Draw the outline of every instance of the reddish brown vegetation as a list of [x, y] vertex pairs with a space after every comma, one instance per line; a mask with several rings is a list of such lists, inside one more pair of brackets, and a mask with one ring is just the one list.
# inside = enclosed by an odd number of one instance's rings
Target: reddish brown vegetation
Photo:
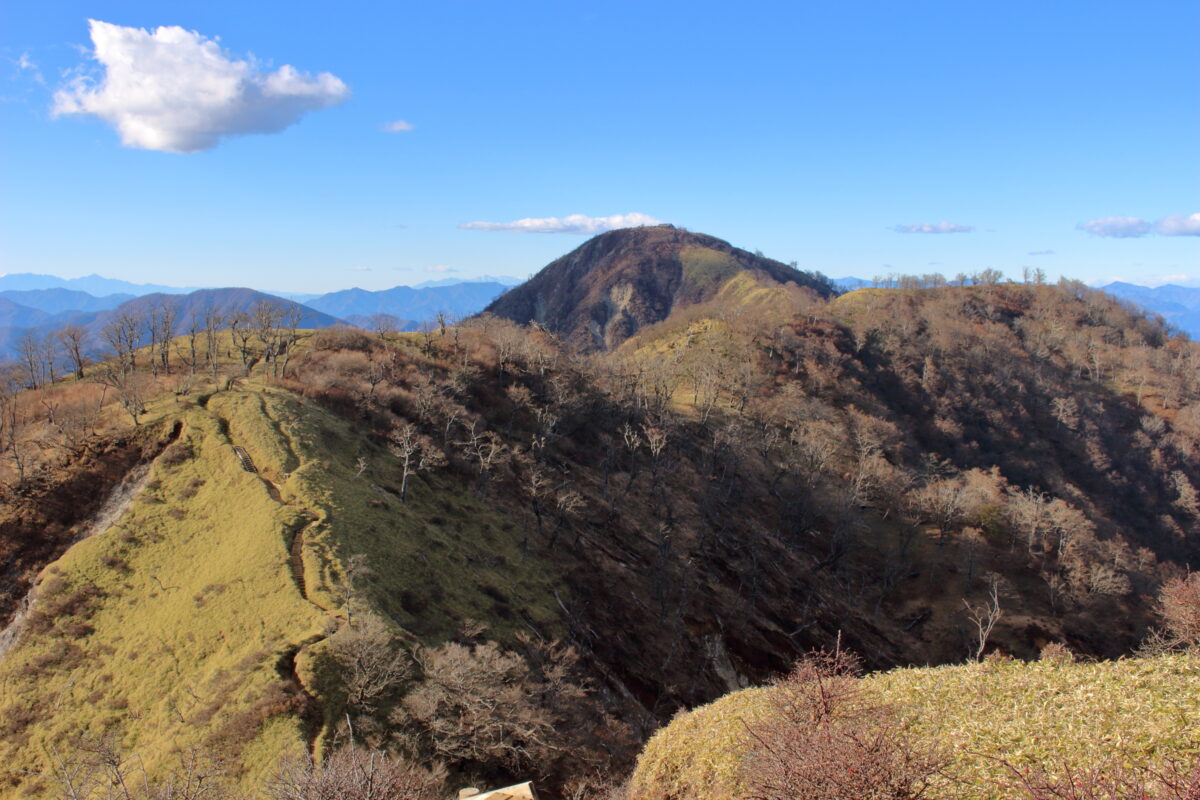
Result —
[[6, 566], [0, 572], [0, 628], [9, 620], [20, 598], [29, 590], [33, 578], [43, 566], [59, 556], [75, 539], [79, 532], [78, 526], [97, 511], [111, 491], [137, 463], [154, 456], [165, 441], [161, 432], [90, 441], [71, 459], [40, 473], [16, 491], [6, 491], [0, 513], [0, 562]]
[[929, 781], [948, 763], [944, 755], [909, 742], [903, 724], [887, 709], [865, 703], [858, 686], [859, 660], [842, 650], [811, 654], [799, 661], [787, 676], [775, 682], [770, 712], [764, 722], [750, 725], [751, 747], [742, 765], [749, 800], [792, 800], [799, 797], [832, 800], [914, 800], [928, 796]]

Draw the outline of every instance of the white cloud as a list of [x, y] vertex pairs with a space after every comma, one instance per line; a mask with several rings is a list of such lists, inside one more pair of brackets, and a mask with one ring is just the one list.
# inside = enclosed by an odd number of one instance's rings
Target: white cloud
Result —
[[936, 223], [923, 223], [897, 226], [892, 229], [898, 233], [915, 234], [932, 234], [965, 233], [974, 231], [974, 226], [957, 224], [946, 221]]
[[45, 80], [38, 66], [30, 57], [28, 51], [21, 53], [18, 59], [13, 61], [20, 71], [30, 73], [30, 75], [38, 84], [45, 85]]
[[1178, 214], [1168, 216], [1157, 222], [1154, 230], [1161, 235], [1174, 236], [1200, 236], [1200, 212], [1189, 215]]
[[1107, 217], [1090, 220], [1079, 224], [1077, 228], [1097, 236], [1115, 238], [1134, 238], [1143, 236], [1151, 231], [1151, 223], [1140, 218], [1132, 217]]
[[355, 266], [350, 268], [351, 271], [362, 272], [371, 272], [373, 268], [365, 266]]
[[1051, 249], [1042, 250], [1032, 251], [1028, 252], [1027, 255], [1032, 256], [1037, 256], [1054, 255], [1055, 251]]
[[273, 72], [263, 71], [255, 61], [238, 60], [223, 52], [216, 41], [174, 25], [148, 30], [89, 20], [95, 60], [104, 68], [100, 83], [81, 75], [55, 94], [54, 114], [93, 114], [117, 128], [124, 146], [183, 153], [210, 149], [226, 136], [276, 133], [296, 123], [305, 113], [337, 105], [347, 98], [350, 90], [340, 79], [327, 72], [312, 77], [286, 64]]
[[469, 222], [460, 224], [458, 228], [493, 232], [554, 233], [581, 234], [596, 234], [616, 229], [661, 224], [661, 221], [647, 215], [636, 212], [622, 215], [618, 214], [605, 217], [590, 217], [580, 214], [574, 214], [563, 217], [535, 218], [527, 218], [505, 223], [489, 222]]
[[426, 272], [439, 273], [451, 273], [459, 271], [455, 268], [443, 264], [441, 265], [437, 265], [426, 267]]
[[383, 130], [390, 133], [402, 133], [414, 131], [414, 126], [410, 123], [404, 120], [395, 120], [395, 121], [387, 123], [383, 126]]

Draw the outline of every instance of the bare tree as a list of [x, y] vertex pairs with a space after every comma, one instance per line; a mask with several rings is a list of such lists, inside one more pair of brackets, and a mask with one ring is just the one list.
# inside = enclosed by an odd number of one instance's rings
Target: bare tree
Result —
[[141, 340], [143, 320], [140, 314], [133, 308], [118, 309], [102, 330], [102, 335], [109, 345], [123, 370], [131, 370], [136, 368], [136, 350]]
[[193, 312], [189, 318], [186, 334], [188, 348], [186, 354], [181, 345], [176, 346], [181, 359], [188, 365], [189, 374], [195, 376], [199, 363], [198, 342], [202, 326], [202, 315], [198, 312]]
[[251, 317], [247, 312], [234, 310], [229, 313], [226, 320], [233, 339], [238, 348], [243, 365], [248, 375], [252, 363], [250, 341], [253, 335], [251, 327]]
[[286, 377], [288, 363], [294, 353], [295, 345], [298, 340], [298, 330], [302, 315], [301, 307], [297, 304], [292, 304], [283, 310], [280, 321], [280, 338], [277, 357], [273, 366], [273, 374], [278, 377]]
[[145, 413], [145, 390], [143, 378], [125, 362], [118, 360], [110, 360], [100, 367], [96, 375], [96, 380], [102, 384], [115, 390], [122, 407], [130, 416], [135, 426], [140, 425], [140, 416]]
[[415, 765], [398, 756], [391, 756], [379, 751], [369, 751], [351, 747], [337, 750], [323, 763], [318, 763], [310, 757], [306, 760], [286, 762], [267, 786], [265, 795], [270, 800], [439, 800], [447, 773], [439, 765], [429, 769]]
[[410, 726], [419, 751], [436, 759], [462, 763], [497, 766], [512, 772], [544, 769], [556, 759], [580, 755], [586, 744], [576, 752], [575, 745], [582, 745], [605, 723], [602, 713], [586, 713], [587, 719], [576, 719], [588, 690], [571, 676], [577, 655], [570, 649], [525, 639], [525, 644], [535, 656], [532, 663], [516, 653], [503, 650], [494, 642], [471, 645], [448, 643], [436, 649], [419, 649], [415, 655], [424, 679], [404, 698], [403, 705], [393, 716], [394, 723]]
[[348, 623], [329, 638], [329, 653], [338, 664], [342, 688], [345, 692], [347, 707], [363, 714], [371, 714], [378, 710], [380, 702], [400, 683], [408, 678], [411, 672], [409, 659], [381, 618], [376, 614], [368, 612], [357, 617], [353, 624]]
[[440, 466], [445, 463], [444, 455], [427, 436], [421, 435], [415, 426], [406, 422], [394, 428], [389, 437], [391, 451], [401, 460], [402, 478], [399, 498], [402, 503], [406, 501], [409, 480], [412, 475], [430, 468]]
[[463, 450], [463, 454], [470, 460], [474, 462], [479, 472], [479, 480], [478, 487], [481, 494], [486, 494], [488, 481], [501, 455], [506, 451], [507, 447], [497, 435], [485, 429], [481, 430], [478, 422], [473, 420], [467, 430], [467, 439], [459, 443]]
[[26, 332], [17, 341], [16, 347], [19, 355], [19, 363], [23, 373], [25, 386], [31, 389], [38, 389], [43, 383], [43, 373], [40, 346], [36, 336], [31, 332]]
[[378, 313], [370, 316], [370, 323], [373, 331], [381, 340], [385, 340], [397, 332], [396, 318], [391, 315], [383, 313]]
[[256, 336], [262, 346], [263, 359], [265, 363], [273, 364], [278, 356], [282, 341], [281, 324], [283, 320], [283, 310], [277, 303], [266, 300], [261, 300], [253, 307], [251, 316]]
[[151, 357], [157, 359], [158, 366], [165, 374], [170, 375], [170, 343], [174, 333], [178, 310], [174, 303], [166, 299], [162, 299], [155, 310], [151, 326], [157, 329], [152, 335], [157, 344], [156, 352], [152, 352]]
[[73, 370], [77, 380], [83, 379], [86, 361], [83, 351], [87, 336], [86, 331], [83, 327], [73, 324], [68, 324], [57, 331], [55, 335]]
[[48, 748], [52, 767], [43, 777], [56, 788], [56, 796], [61, 800], [221, 800], [229, 796], [224, 773], [211, 757], [195, 748], [178, 751], [178, 764], [151, 777], [138, 754], [129, 755], [122, 751], [112, 736], [99, 739], [80, 737], [73, 744], [72, 750], [64, 755], [54, 744]]
[[23, 485], [27, 476], [28, 465], [31, 455], [24, 435], [26, 422], [20, 410], [19, 398], [22, 386], [19, 368], [14, 365], [0, 365], [0, 452], [12, 462], [16, 475], [16, 486]]
[[997, 622], [1001, 618], [1002, 614], [999, 597], [998, 580], [993, 577], [988, 594], [983, 604], [975, 605], [964, 599], [964, 604], [968, 617], [975, 629], [975, 643], [973, 647], [972, 660], [977, 661], [981, 660], [990, 636]]
[[48, 333], [39, 340], [39, 356], [43, 369], [43, 382], [50, 384], [54, 383], [58, 378], [57, 369], [60, 354], [57, 337], [52, 333]]
[[223, 326], [226, 314], [216, 308], [209, 308], [204, 311], [202, 324], [205, 336], [205, 355], [212, 377], [216, 378], [219, 353], [219, 332]]

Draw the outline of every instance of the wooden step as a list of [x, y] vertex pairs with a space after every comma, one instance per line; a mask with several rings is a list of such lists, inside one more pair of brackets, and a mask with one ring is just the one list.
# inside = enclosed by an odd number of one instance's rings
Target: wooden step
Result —
[[257, 468], [249, 455], [245, 449], [239, 445], [232, 445], [232, 449], [237, 456], [244, 470], [248, 472], [254, 473], [258, 472]]

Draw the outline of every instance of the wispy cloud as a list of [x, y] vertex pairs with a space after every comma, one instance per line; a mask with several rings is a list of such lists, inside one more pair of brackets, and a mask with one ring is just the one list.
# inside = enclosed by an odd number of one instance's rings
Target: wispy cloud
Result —
[[373, 268], [365, 266], [354, 266], [350, 268], [351, 271], [360, 272], [371, 272]]
[[1097, 236], [1115, 238], [1137, 238], [1153, 233], [1166, 236], [1200, 236], [1200, 213], [1169, 215], [1155, 222], [1136, 217], [1110, 217], [1094, 219], [1079, 224], [1077, 228]]
[[1152, 228], [1151, 223], [1138, 217], [1118, 217], [1114, 216], [1090, 220], [1077, 225], [1077, 229], [1085, 231], [1096, 236], [1112, 238], [1136, 238], [1148, 234]]
[[441, 273], [441, 274], [457, 272], [457, 269], [447, 265], [441, 264], [430, 266], [425, 268], [425, 271], [433, 273]]
[[563, 217], [533, 218], [526, 218], [510, 222], [469, 222], [460, 224], [458, 228], [494, 232], [549, 233], [580, 234], [595, 234], [617, 229], [662, 224], [660, 220], [641, 213], [634, 212], [603, 217], [591, 217], [580, 214], [574, 214]]
[[390, 133], [404, 133], [414, 131], [414, 126], [410, 123], [404, 120], [396, 120], [383, 125], [383, 131]]
[[152, 31], [89, 20], [94, 58], [104, 70], [100, 80], [81, 74], [55, 94], [53, 110], [56, 115], [76, 114], [97, 116], [115, 127], [127, 147], [183, 153], [192, 153], [212, 148], [227, 136], [276, 133], [296, 123], [305, 113], [338, 105], [349, 96], [348, 86], [328, 72], [310, 76], [287, 64], [272, 72], [262, 70], [254, 60], [238, 60], [222, 50], [215, 40], [177, 26], [160, 27]]
[[906, 225], [899, 225], [892, 228], [895, 232], [907, 234], [933, 234], [966, 233], [974, 231], [974, 226], [964, 225], [944, 221], [936, 223], [921, 223]]
[[1026, 255], [1033, 256], [1039, 256], [1054, 255], [1056, 251], [1050, 249], [1043, 250], [1029, 251]]
[[20, 71], [29, 73], [35, 82], [44, 86], [46, 82], [38, 66], [30, 57], [28, 51], [22, 53], [14, 62]]
[[1200, 236], [1200, 212], [1189, 215], [1178, 214], [1167, 216], [1155, 224], [1155, 231], [1159, 234], [1169, 236]]

